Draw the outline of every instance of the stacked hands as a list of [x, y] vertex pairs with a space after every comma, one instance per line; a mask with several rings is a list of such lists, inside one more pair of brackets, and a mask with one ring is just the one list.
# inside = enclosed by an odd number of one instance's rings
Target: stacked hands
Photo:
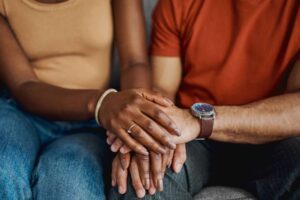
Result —
[[118, 186], [119, 193], [124, 194], [127, 190], [127, 182], [128, 174], [130, 174], [133, 186], [136, 192], [137, 197], [141, 198], [145, 196], [146, 192], [152, 195], [159, 191], [163, 191], [163, 180], [166, 169], [171, 168], [175, 173], [179, 173], [186, 159], [186, 154], [185, 143], [193, 140], [198, 136], [200, 128], [200, 124], [190, 113], [188, 109], [180, 109], [175, 106], [172, 101], [156, 92], [143, 89], [134, 89], [110, 94], [106, 96], [99, 111], [99, 120], [103, 126], [107, 130], [107, 143], [111, 146], [111, 150], [117, 153], [112, 164], [112, 186]]

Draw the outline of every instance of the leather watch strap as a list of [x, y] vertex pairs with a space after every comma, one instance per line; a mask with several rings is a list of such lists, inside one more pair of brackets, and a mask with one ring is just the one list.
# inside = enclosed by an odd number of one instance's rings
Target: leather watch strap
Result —
[[202, 118], [201, 120], [200, 118], [201, 124], [201, 131], [199, 137], [200, 138], [209, 138], [211, 135], [213, 131], [213, 129], [214, 119], [212, 118]]

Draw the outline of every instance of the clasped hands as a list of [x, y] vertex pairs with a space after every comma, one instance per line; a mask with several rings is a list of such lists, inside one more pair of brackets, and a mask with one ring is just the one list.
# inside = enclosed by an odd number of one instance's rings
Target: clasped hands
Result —
[[108, 95], [104, 100], [100, 112], [99, 118], [104, 128], [107, 128], [107, 143], [111, 146], [111, 150], [117, 153], [112, 164], [112, 186], [118, 186], [119, 193], [124, 194], [127, 190], [127, 178], [130, 175], [137, 197], [142, 198], [147, 192], [152, 195], [159, 191], [163, 191], [163, 180], [166, 169], [171, 168], [175, 173], [179, 173], [186, 159], [186, 154], [185, 143], [189, 142], [197, 137], [200, 124], [191, 115], [188, 110], [177, 108], [172, 101], [153, 91], [142, 89], [136, 89], [134, 90], [128, 90]]

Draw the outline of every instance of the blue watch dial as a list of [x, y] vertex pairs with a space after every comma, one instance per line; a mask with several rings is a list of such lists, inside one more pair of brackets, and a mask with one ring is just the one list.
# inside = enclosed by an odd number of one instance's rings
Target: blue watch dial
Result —
[[202, 115], [210, 115], [214, 114], [214, 107], [212, 105], [204, 103], [197, 103], [192, 106], [192, 110], [196, 113], [201, 116]]

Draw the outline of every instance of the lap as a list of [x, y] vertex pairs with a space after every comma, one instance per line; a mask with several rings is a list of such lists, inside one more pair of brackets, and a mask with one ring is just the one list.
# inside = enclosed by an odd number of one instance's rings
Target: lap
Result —
[[[180, 174], [175, 174], [170, 171], [167, 172], [164, 181], [164, 191], [153, 196], [147, 196], [146, 199], [189, 199], [200, 191], [205, 187], [211, 185], [219, 185], [239, 187], [246, 189], [260, 198], [265, 199], [295, 199], [299, 198], [300, 160], [298, 159], [300, 155], [300, 138], [293, 138], [282, 141], [263, 145], [248, 145], [223, 143], [210, 141], [192, 142], [187, 145], [187, 160]], [[111, 199], [136, 199], [135, 194], [129, 179], [128, 185], [129, 187], [129, 192], [123, 196], [117, 194], [117, 188], [113, 189], [111, 193]]]
[[218, 185], [226, 185], [244, 188], [256, 196], [262, 199], [283, 199], [281, 198], [290, 199], [289, 196], [299, 191], [298, 183], [299, 185], [300, 167], [300, 160], [298, 159], [300, 155], [300, 138], [291, 138], [285, 140], [262, 145], [250, 145], [234, 144], [216, 143], [212, 142], [214, 160], [213, 165], [213, 175], [211, 180], [211, 184]]
[[[187, 144], [187, 159], [180, 173], [176, 174], [170, 169], [167, 170], [164, 179], [164, 192], [157, 192], [154, 196], [146, 195], [145, 199], [150, 200], [163, 199], [167, 200], [168, 199], [181, 200], [183, 199], [188, 200], [192, 200], [194, 195], [196, 195], [202, 188], [208, 184], [209, 178], [211, 174], [211, 157], [208, 150], [206, 146], [202, 143], [195, 141]], [[129, 200], [138, 199], [135, 194], [135, 192], [129, 176], [127, 186], [128, 184], [128, 190], [126, 194], [122, 195], [118, 194], [117, 188], [111, 188], [109, 199], [116, 200], [116, 199]]]
[[111, 154], [105, 140], [104, 133], [99, 133], [83, 132], [65, 136], [51, 143], [44, 148], [39, 159], [33, 178], [33, 191], [36, 199], [50, 199], [59, 196], [60, 199], [98, 199], [104, 196], [105, 184], [105, 177], [106, 171], [111, 164]]
[[[30, 120], [21, 112], [17, 109], [1, 99], [0, 102], [0, 160], [5, 161], [0, 163], [1, 169], [12, 169], [16, 166], [15, 172], [20, 171], [17, 169], [23, 169], [29, 174], [32, 169], [41, 144], [39, 138], [37, 131]], [[20, 177], [23, 178], [23, 176]]]

